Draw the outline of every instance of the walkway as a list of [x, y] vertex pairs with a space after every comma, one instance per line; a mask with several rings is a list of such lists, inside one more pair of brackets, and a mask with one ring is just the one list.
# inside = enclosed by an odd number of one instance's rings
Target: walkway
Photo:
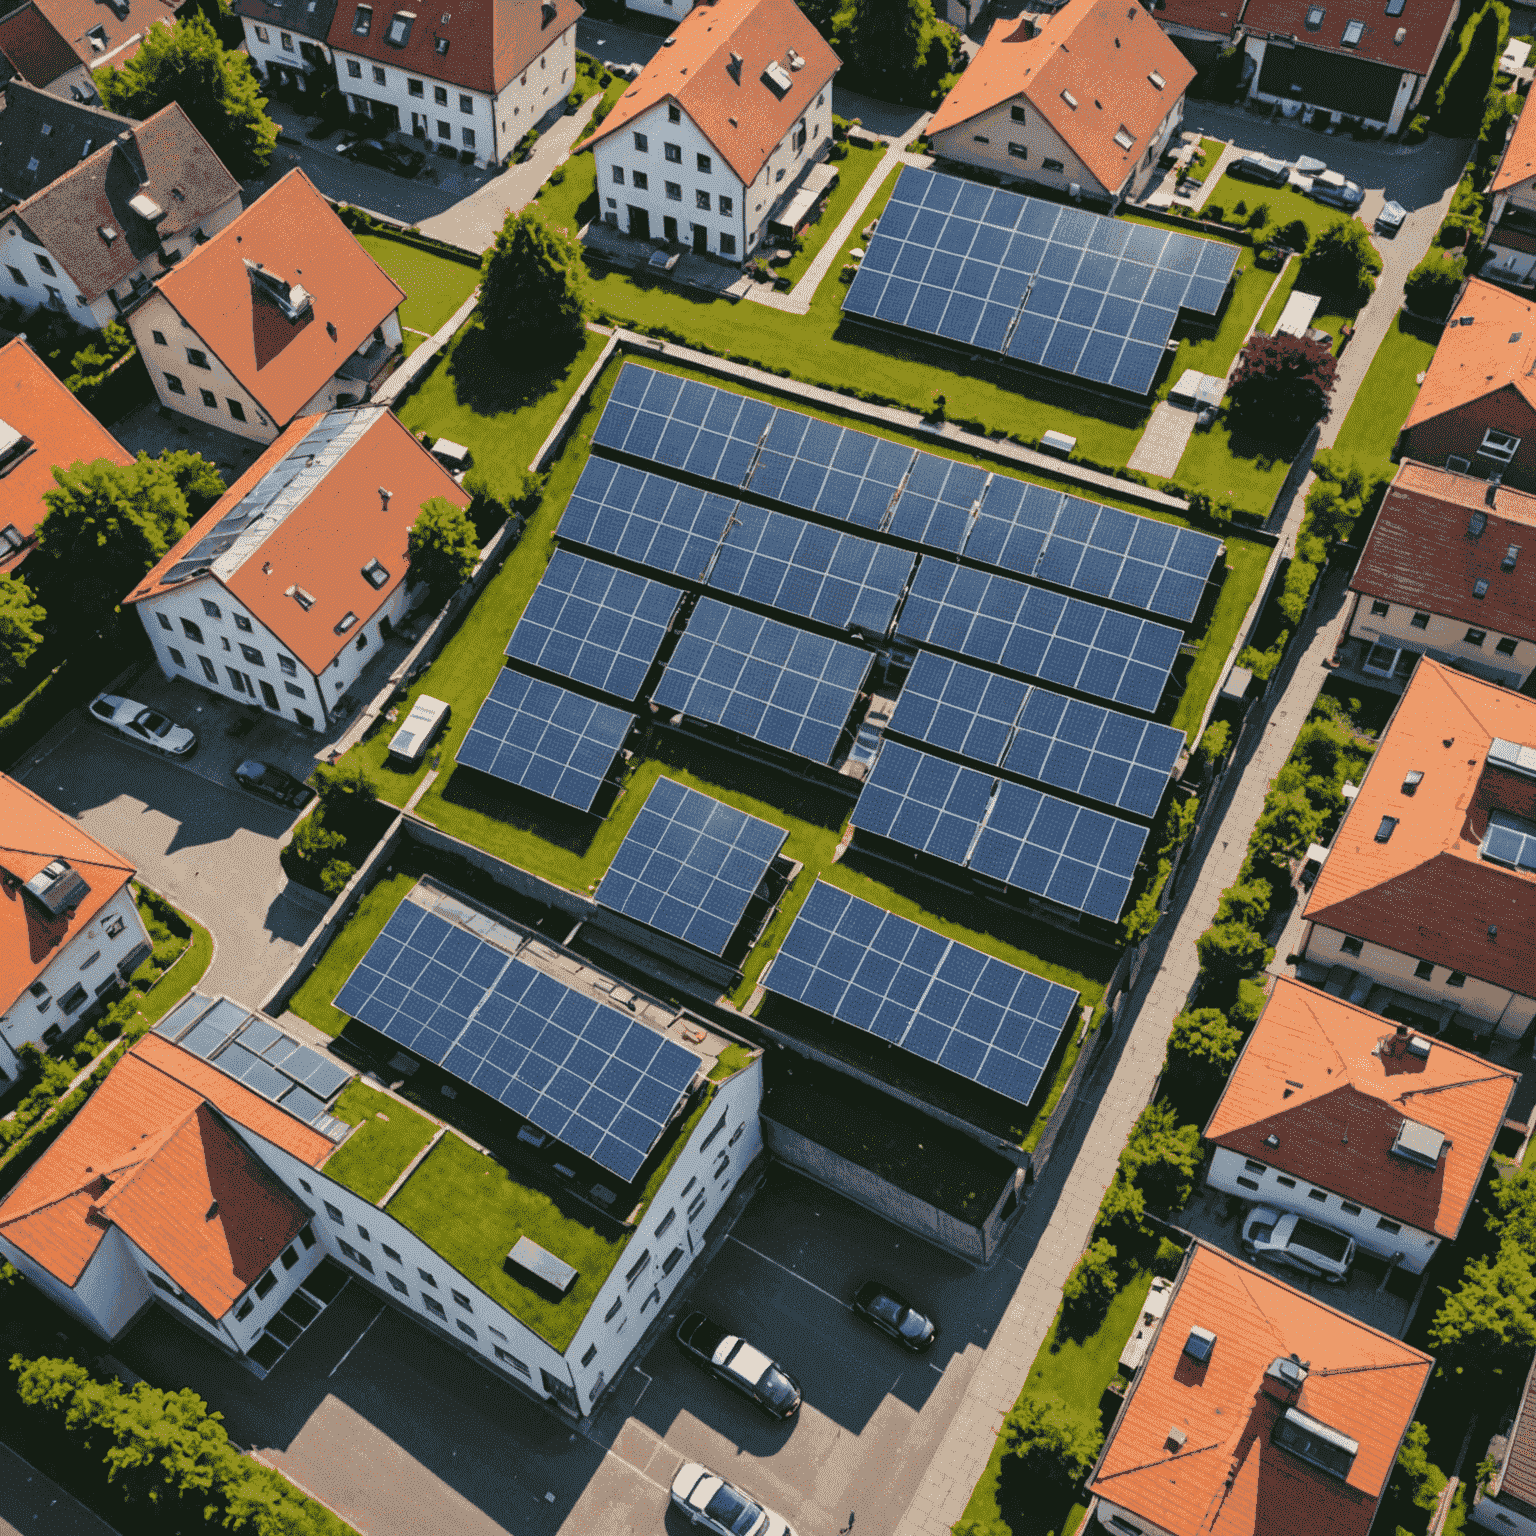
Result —
[[0, 1444], [0, 1536], [34, 1536], [37, 1532], [51, 1536], [116, 1536], [115, 1530], [57, 1484], [39, 1472], [7, 1446]]
[[1331, 654], [1347, 594], [1345, 572], [1330, 571], [1308, 622], [1305, 650], [1294, 653], [1282, 669], [1222, 792], [1224, 803], [1185, 868], [1195, 876], [1173, 899], [1174, 922], [1165, 926], [1101, 1058], [1090, 1068], [1048, 1166], [1027, 1207], [1020, 1234], [1032, 1245], [1013, 1301], [998, 1325], [961, 1407], [900, 1526], [896, 1536], [945, 1536], [961, 1515], [1051, 1325], [1063, 1285], [1089, 1240], [1096, 1213], [1131, 1127], [1153, 1092], [1173, 1019], [1185, 1007], [1199, 967], [1193, 941], [1211, 923], [1221, 892], [1236, 879], [1266, 792], [1292, 747], [1324, 677], [1322, 662]]

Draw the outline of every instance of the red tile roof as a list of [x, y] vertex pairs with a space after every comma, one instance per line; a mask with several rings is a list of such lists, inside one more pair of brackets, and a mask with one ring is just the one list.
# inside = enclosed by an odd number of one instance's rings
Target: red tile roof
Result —
[[1154, 18], [1161, 25], [1176, 25], [1229, 37], [1242, 17], [1245, 0], [1158, 0], [1153, 11]]
[[[161, 277], [155, 287], [280, 428], [287, 425], [403, 301], [405, 295], [353, 236], [304, 173], [296, 168], [217, 234]], [[300, 320], [290, 322], [274, 304], [256, 295], [245, 262], [259, 264], [312, 295], [312, 306]]]
[[0, 20], [0, 51], [22, 79], [37, 87], [46, 87], [61, 76], [81, 66], [81, 61], [70, 44], [34, 4], [26, 4]]
[[303, 1208], [265, 1169], [219, 1116], [244, 1125], [315, 1168], [334, 1150], [330, 1140], [196, 1057], [151, 1033], [121, 1060], [39, 1161], [0, 1204], [0, 1232], [67, 1286], [76, 1284], [110, 1225], [116, 1225], [210, 1313], [220, 1317], [277, 1257], [306, 1220]]
[[1417, 396], [1404, 423], [1405, 430], [1505, 388], [1512, 388], [1536, 408], [1536, 303], [1473, 277], [1467, 284], [1439, 342]]
[[[483, 92], [498, 93], [526, 70], [585, 13], [577, 0], [550, 0], [548, 13], [540, 0], [458, 0], [438, 15], [396, 9], [378, 0], [360, 7], [356, 0], [338, 0], [329, 33], [331, 47], [365, 57], [413, 74]], [[394, 46], [387, 39], [395, 17], [408, 17], [411, 24], [404, 45]], [[370, 11], [366, 37], [355, 30], [359, 9]], [[438, 51], [445, 40], [447, 52]]]
[[[1370, 8], [1352, 8], [1335, 0], [1248, 0], [1243, 22], [1247, 33], [1260, 39], [1275, 33], [1288, 39], [1293, 35], [1300, 45], [1351, 57], [1356, 57], [1422, 76], [1431, 71], [1458, 0], [1410, 0], [1396, 17]], [[1357, 45], [1345, 46], [1342, 38], [1348, 25], [1362, 19], [1365, 27]], [[1308, 15], [1321, 3], [1323, 10], [1322, 24], [1315, 30], [1307, 26]]]
[[[132, 57], [148, 28], [158, 23], [171, 24], [177, 13], [177, 5], [168, 0], [122, 0], [122, 11], [97, 0], [29, 0], [68, 44], [76, 56], [76, 62], [93, 69], [106, 65], [120, 66]], [[102, 46], [95, 46], [91, 34], [98, 30], [103, 39]]]
[[[33, 441], [33, 449], [8, 470], [0, 470], [0, 529], [10, 525], [29, 540], [45, 512], [43, 493], [54, 488], [53, 467], [105, 458], [118, 465], [129, 465], [134, 459], [45, 366], [21, 336], [0, 347], [0, 420]], [[12, 553], [0, 553], [0, 573], [12, 569], [25, 558], [26, 548]]]
[[[408, 574], [408, 535], [424, 502], [438, 496], [465, 507], [471, 499], [387, 408], [360, 407], [373, 421], [302, 500], [261, 542], [252, 544], [231, 572], [213, 574], [314, 674], [323, 671], [337, 654], [355, 642], [357, 630], [391, 599]], [[326, 417], [312, 416], [296, 420], [149, 573], [125, 601], [133, 604], [169, 589], [164, 576]], [[374, 559], [388, 572], [384, 585], [376, 588], [362, 571]], [[295, 586], [315, 596], [307, 612], [288, 591]], [[359, 622], [338, 635], [336, 626], [351, 611]], [[390, 491], [388, 507], [381, 506], [380, 487]]]
[[[1502, 486], [1492, 492], [1486, 480], [1405, 460], [1384, 501], [1351, 582], [1352, 590], [1452, 618], [1506, 636], [1536, 640], [1536, 496]], [[1501, 569], [1510, 546], [1524, 546], [1512, 572]], [[1487, 518], [1483, 532], [1475, 537], [1468, 531], [1472, 512]], [[1473, 594], [1478, 580], [1488, 583], [1482, 599]]]
[[[590, 141], [595, 146], [662, 102], [675, 101], [745, 185], [752, 183], [784, 136], [834, 78], [841, 61], [793, 0], [719, 0], [695, 6], [624, 94]], [[777, 62], [792, 81], [782, 97], [764, 78], [767, 67]], [[797, 70], [790, 65], [792, 51], [805, 61]], [[732, 53], [743, 61], [733, 74]]]
[[1522, 106], [1489, 190], [1495, 194], [1536, 176], [1536, 112], [1526, 112], [1525, 107], [1529, 102], [1528, 96]]
[[[68, 942], [85, 930], [135, 874], [134, 866], [90, 837], [74, 818], [59, 810], [7, 775], [0, 774], [0, 871], [13, 878], [0, 882], [0, 1015], [40, 976]], [[90, 891], [72, 908], [53, 918], [19, 887], [60, 856], [86, 881]]]
[[[1365, 1536], [1434, 1363], [1431, 1357], [1351, 1318], [1244, 1263], [1197, 1242], [1176, 1288], [1151, 1351], [1107, 1440], [1089, 1490], [1178, 1536], [1294, 1536]], [[1323, 1472], [1273, 1443], [1272, 1430], [1286, 1408], [1260, 1385], [1272, 1361], [1294, 1354], [1311, 1366], [1294, 1408], [1359, 1443], [1347, 1476], [1341, 1479]], [[1208, 1363], [1200, 1366], [1182, 1352], [1193, 1326], [1218, 1335]], [[1185, 1437], [1176, 1449], [1173, 1429]]]
[[[1282, 1169], [1425, 1232], [1456, 1238], [1520, 1076], [1437, 1040], [1424, 1058], [1405, 1053], [1390, 1021], [1284, 977], [1278, 981], [1203, 1134], [1211, 1142]], [[1450, 1144], [1434, 1172], [1392, 1153], [1394, 1141], [1404, 1118], [1443, 1132]]]
[[[1022, 95], [1078, 156], [1104, 189], [1117, 193], [1145, 155], [1149, 141], [1195, 77], [1196, 70], [1140, 6], [1108, 0], [1071, 0], [1054, 15], [996, 20], [983, 45], [930, 119], [926, 132], [932, 137]], [[1123, 127], [1132, 137], [1129, 149], [1114, 141]], [[1150, 78], [1155, 71], [1165, 82], [1160, 90]]]
[[[1524, 996], [1536, 994], [1536, 874], [1510, 869], [1478, 857], [1491, 809], [1536, 820], [1536, 780], [1487, 764], [1488, 749], [1495, 738], [1536, 746], [1536, 701], [1452, 670], [1424, 656], [1419, 661], [1306, 903], [1305, 919], [1453, 969]], [[1375, 841], [1383, 815], [1399, 819], [1387, 842]], [[1415, 769], [1425, 775], [1412, 796], [1403, 794], [1404, 776]]]

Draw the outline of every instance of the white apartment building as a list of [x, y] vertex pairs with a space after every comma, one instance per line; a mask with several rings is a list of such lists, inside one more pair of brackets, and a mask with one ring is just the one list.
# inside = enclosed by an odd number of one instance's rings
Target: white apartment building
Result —
[[333, 78], [334, 68], [327, 40], [337, 0], [234, 0], [232, 10], [241, 18], [246, 50], [258, 77], [275, 87], [288, 86], [304, 94], [321, 88]]

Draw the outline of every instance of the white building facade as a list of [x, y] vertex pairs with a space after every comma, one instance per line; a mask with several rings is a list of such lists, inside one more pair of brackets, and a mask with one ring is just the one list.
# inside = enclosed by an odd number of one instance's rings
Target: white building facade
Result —
[[243, 16], [242, 21], [247, 53], [263, 77], [273, 78], [302, 92], [317, 90], [331, 77], [334, 68], [331, 53], [325, 43], [285, 28]]
[[1403, 682], [1419, 655], [1426, 654], [1506, 687], [1520, 689], [1536, 667], [1536, 642], [1446, 616], [1362, 594], [1357, 599], [1348, 632], [1369, 646], [1361, 661], [1362, 671]]

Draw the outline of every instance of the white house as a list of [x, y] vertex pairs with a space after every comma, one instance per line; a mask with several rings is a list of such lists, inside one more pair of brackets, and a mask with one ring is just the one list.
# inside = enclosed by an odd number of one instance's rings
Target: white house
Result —
[[389, 410], [373, 405], [298, 419], [159, 562], [124, 600], [138, 610], [162, 672], [282, 716], [310, 730], [324, 731], [336, 719], [337, 705], [411, 606], [407, 538], [423, 504], [436, 496], [467, 506], [468, 496]]
[[267, 444], [297, 418], [365, 400], [396, 360], [403, 340], [397, 310], [405, 294], [365, 251], [301, 170], [293, 170], [210, 240], [161, 275], [127, 321], [163, 405], [175, 412]]
[[620, 99], [592, 139], [604, 223], [638, 238], [682, 243], [696, 252], [736, 260], [754, 251], [831, 144], [832, 81], [841, 62], [792, 0], [719, 0], [691, 11]]
[[1529, 284], [1536, 269], [1536, 112], [1528, 111], [1528, 97], [1515, 123], [1489, 189], [1492, 196], [1485, 242], [1489, 257], [1478, 273], [1485, 279], [1519, 285]]
[[356, 0], [337, 0], [328, 38], [337, 78], [355, 113], [371, 116], [378, 132], [407, 132], [431, 147], [449, 148], [483, 166], [503, 162], [526, 133], [562, 110], [576, 78], [575, 26], [583, 11], [577, 0], [460, 0], [435, 18]]
[[20, 1073], [19, 1047], [29, 1043], [45, 1050], [80, 1030], [150, 953], [150, 945], [129, 884], [136, 870], [127, 862], [88, 836], [74, 820], [7, 775], [0, 774], [0, 1013], [0, 1089]]
[[321, 89], [334, 78], [334, 66], [327, 40], [337, 0], [234, 0], [232, 10], [241, 19], [247, 53], [258, 76], [274, 87], [290, 87], [301, 93]]

